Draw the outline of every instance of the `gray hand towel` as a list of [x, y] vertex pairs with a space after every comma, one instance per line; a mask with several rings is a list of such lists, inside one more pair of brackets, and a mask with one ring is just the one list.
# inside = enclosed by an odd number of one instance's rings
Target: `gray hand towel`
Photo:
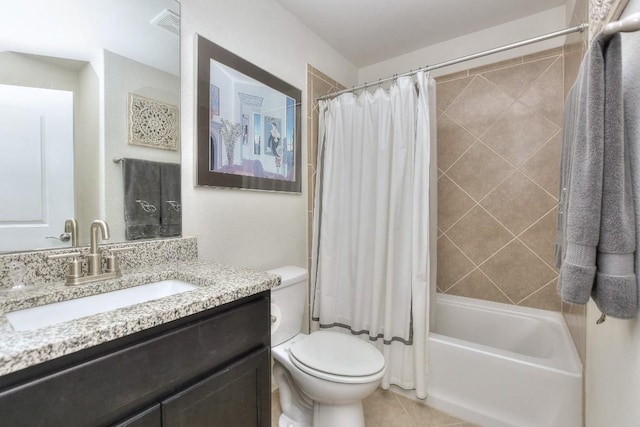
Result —
[[124, 190], [125, 224], [125, 235], [128, 240], [159, 237], [160, 233], [160, 217], [161, 213], [160, 198], [160, 164], [156, 162], [123, 158]]
[[161, 198], [160, 236], [164, 237], [179, 236], [181, 233], [181, 169], [180, 164], [168, 163], [160, 163], [160, 200]]

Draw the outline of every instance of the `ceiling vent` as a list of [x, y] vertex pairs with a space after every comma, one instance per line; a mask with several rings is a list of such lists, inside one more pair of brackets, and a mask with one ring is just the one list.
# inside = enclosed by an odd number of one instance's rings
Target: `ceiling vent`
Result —
[[153, 19], [151, 20], [151, 24], [156, 25], [173, 34], [179, 37], [180, 33], [180, 16], [176, 13], [168, 9], [166, 9]]

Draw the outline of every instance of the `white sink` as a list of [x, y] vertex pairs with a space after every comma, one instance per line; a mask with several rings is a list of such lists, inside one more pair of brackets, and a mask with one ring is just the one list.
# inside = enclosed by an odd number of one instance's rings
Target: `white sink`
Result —
[[20, 331], [33, 330], [84, 317], [158, 299], [198, 288], [198, 286], [178, 280], [165, 280], [110, 292], [54, 303], [6, 313], [7, 319], [15, 330]]

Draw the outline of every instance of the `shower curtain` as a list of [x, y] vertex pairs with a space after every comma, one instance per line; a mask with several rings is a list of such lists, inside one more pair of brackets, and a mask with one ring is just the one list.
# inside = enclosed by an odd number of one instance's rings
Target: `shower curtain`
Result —
[[428, 357], [429, 308], [435, 275], [435, 234], [430, 220], [435, 204], [429, 205], [435, 194], [429, 186], [436, 183], [432, 174], [435, 169], [435, 108], [435, 81], [420, 71], [414, 78], [403, 77], [396, 79], [388, 91], [379, 88], [374, 93], [344, 94], [329, 101], [320, 101], [318, 165], [314, 220], [311, 281], [313, 290], [312, 315], [315, 327], [332, 328], [359, 336], [374, 343], [384, 354], [387, 368], [381, 387], [388, 388], [391, 383], [407, 389], [415, 388], [418, 398], [425, 398]]

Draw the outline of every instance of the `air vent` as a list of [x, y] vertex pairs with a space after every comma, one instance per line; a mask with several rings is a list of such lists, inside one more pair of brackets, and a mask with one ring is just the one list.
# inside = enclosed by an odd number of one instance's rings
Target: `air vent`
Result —
[[153, 19], [151, 20], [151, 24], [156, 25], [173, 34], [179, 37], [180, 33], [180, 16], [176, 13], [168, 9], [166, 9]]

